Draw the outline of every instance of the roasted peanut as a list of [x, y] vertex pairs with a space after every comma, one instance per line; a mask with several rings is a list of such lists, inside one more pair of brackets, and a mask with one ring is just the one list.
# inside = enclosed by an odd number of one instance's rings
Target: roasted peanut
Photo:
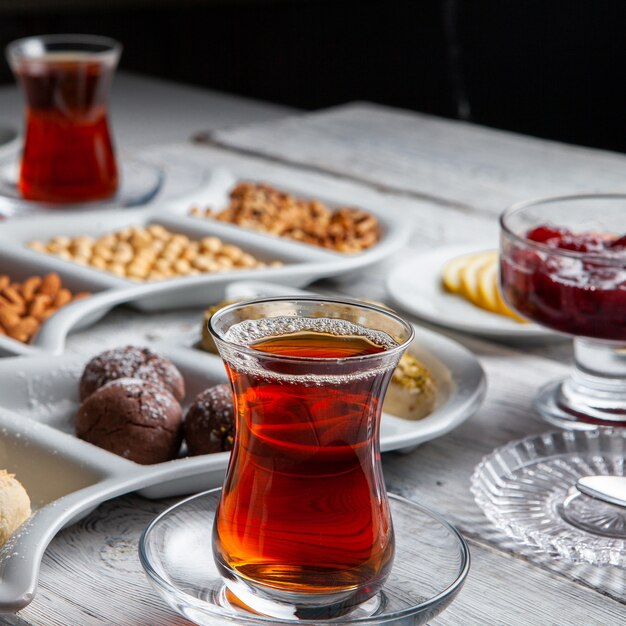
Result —
[[124, 265], [119, 263], [112, 263], [108, 265], [107, 270], [112, 273], [116, 275], [121, 277], [125, 277], [126, 274], [126, 270]]
[[222, 243], [219, 238], [215, 237], [206, 237], [201, 240], [201, 246], [202, 250], [207, 252], [214, 253], [219, 251], [222, 247]]
[[173, 266], [174, 270], [180, 274], [188, 274], [192, 268], [188, 260], [183, 259], [179, 259], [175, 261]]
[[[147, 227], [129, 226], [112, 233], [106, 234], [97, 239], [85, 235], [72, 238], [60, 236], [39, 247], [39, 242], [30, 242], [36, 247], [83, 265], [87, 265], [133, 280], [156, 280], [168, 277], [242, 268], [262, 267], [261, 263], [253, 256], [235, 245], [226, 243], [217, 237], [206, 237], [199, 241], [193, 241], [186, 234], [170, 232], [160, 224], [152, 224]], [[57, 294], [52, 294], [53, 301]]]
[[27, 243], [27, 247], [31, 249], [32, 250], [39, 252], [48, 252], [47, 248], [42, 242], [34, 240]]
[[105, 270], [107, 267], [107, 260], [100, 256], [95, 256], [90, 259], [90, 264], [94, 267], [101, 270]]

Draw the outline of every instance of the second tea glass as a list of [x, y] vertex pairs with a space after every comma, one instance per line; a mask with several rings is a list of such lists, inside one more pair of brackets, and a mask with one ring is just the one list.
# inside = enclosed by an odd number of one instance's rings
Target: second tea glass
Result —
[[[601, 426], [626, 426], [626, 237], [626, 194], [587, 194], [547, 198], [520, 203], [505, 211], [501, 218], [501, 284], [505, 298], [512, 307], [524, 316], [539, 324], [574, 337], [574, 367], [567, 378], [549, 383], [541, 389], [535, 403], [538, 410], [548, 421], [567, 428], [586, 429]], [[535, 230], [535, 239], [558, 237], [565, 228], [560, 248], [547, 242], [532, 240], [526, 235]]]
[[26, 122], [25, 141], [18, 185], [23, 199], [51, 203], [79, 203], [105, 199], [114, 195], [118, 188], [118, 170], [108, 120], [108, 99], [111, 82], [121, 53], [121, 45], [112, 39], [91, 35], [47, 35], [22, 39], [12, 42], [7, 48], [8, 61], [23, 91], [26, 102]]
[[394, 556], [393, 528], [380, 465], [379, 430], [383, 398], [394, 368], [414, 335], [411, 326], [389, 311], [356, 302], [310, 298], [275, 298], [232, 305], [217, 312], [208, 323], [231, 380], [236, 410], [236, 436], [213, 531], [214, 558], [228, 588], [242, 603], [261, 614], [298, 619], [326, 619], [347, 613], [376, 595], [389, 574]]

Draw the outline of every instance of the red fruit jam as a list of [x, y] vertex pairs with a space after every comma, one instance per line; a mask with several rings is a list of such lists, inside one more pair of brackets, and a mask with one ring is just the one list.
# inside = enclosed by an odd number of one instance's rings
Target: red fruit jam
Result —
[[[553, 254], [548, 250], [527, 247], [509, 240], [505, 242], [501, 262], [501, 281], [506, 300], [520, 313], [542, 325], [573, 335], [612, 340], [626, 341], [626, 237], [592, 232], [577, 233], [543, 224], [526, 233], [526, 239], [555, 250]], [[570, 252], [561, 255], [561, 250]]]

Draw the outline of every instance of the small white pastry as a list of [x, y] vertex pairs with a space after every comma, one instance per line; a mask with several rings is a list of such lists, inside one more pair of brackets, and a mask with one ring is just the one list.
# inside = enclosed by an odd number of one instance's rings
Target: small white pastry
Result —
[[15, 531], [31, 514], [31, 508], [29, 496], [23, 486], [15, 479], [14, 475], [10, 474], [5, 470], [0, 470], [0, 548], [8, 540]]

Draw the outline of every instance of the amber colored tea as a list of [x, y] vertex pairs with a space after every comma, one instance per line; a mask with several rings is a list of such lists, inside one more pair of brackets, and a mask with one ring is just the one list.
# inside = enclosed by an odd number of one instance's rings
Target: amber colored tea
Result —
[[[346, 376], [345, 358], [379, 354], [395, 344], [389, 336], [362, 328], [363, 333], [318, 332], [309, 328], [290, 333], [265, 337], [248, 344], [265, 357], [263, 371], [229, 362], [226, 366], [235, 391], [238, 417], [236, 455], [231, 462], [214, 531], [214, 549], [223, 571], [234, 570], [238, 576], [295, 593], [332, 593], [339, 590], [364, 588], [365, 597], [375, 594], [388, 574], [393, 558], [393, 531], [386, 498], [375, 497], [384, 489], [379, 463], [377, 415], [392, 368]], [[317, 375], [304, 375], [304, 365], [297, 360], [301, 358], [328, 359]], [[357, 325], [334, 320], [333, 324], [338, 331], [360, 329]], [[358, 596], [350, 601], [357, 603], [366, 598]]]
[[118, 173], [107, 118], [107, 98], [115, 64], [87, 60], [89, 56], [69, 53], [53, 54], [33, 60], [22, 60], [14, 69], [26, 96], [26, 136], [19, 181], [20, 193], [27, 199], [48, 202], [80, 202], [102, 199], [112, 196], [118, 188]]

